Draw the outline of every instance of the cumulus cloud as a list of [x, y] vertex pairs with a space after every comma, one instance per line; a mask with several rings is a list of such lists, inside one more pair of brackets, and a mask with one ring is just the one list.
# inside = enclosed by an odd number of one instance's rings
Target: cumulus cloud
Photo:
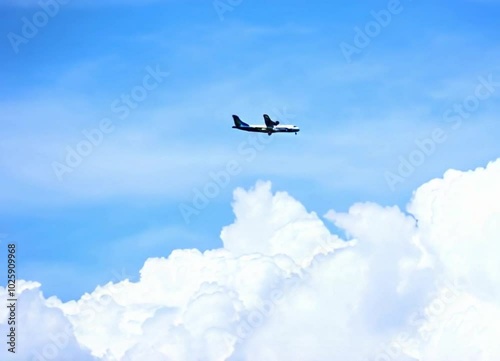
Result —
[[[24, 305], [21, 319], [27, 336], [19, 347], [23, 353], [19, 359], [37, 360], [207, 360], [364, 360], [422, 360], [498, 360], [500, 356], [496, 335], [500, 332], [499, 266], [500, 236], [500, 159], [485, 167], [468, 172], [448, 171], [443, 178], [430, 181], [416, 191], [406, 210], [369, 203], [354, 204], [346, 214], [330, 210], [324, 218], [344, 231], [348, 238], [344, 240], [329, 231], [323, 220], [285, 192], [273, 193], [269, 182], [259, 182], [250, 190], [236, 189], [234, 193], [235, 222], [221, 230], [222, 248], [203, 252], [193, 249], [176, 250], [166, 258], [149, 258], [144, 264], [138, 282], [122, 281], [101, 286], [77, 300], [64, 303], [56, 298], [45, 299], [38, 283], [21, 283], [19, 299]], [[6, 330], [6, 310], [0, 316], [2, 331]], [[63, 344], [55, 335], [62, 331], [66, 334]], [[48, 345], [57, 350], [57, 355], [46, 353]]]
[[[1, 360], [55, 360], [95, 360], [90, 354], [89, 350], [82, 346], [75, 337], [74, 328], [67, 317], [59, 307], [53, 307], [52, 303], [53, 299], [45, 299], [40, 289], [40, 284], [36, 282], [26, 282], [21, 280], [16, 283], [17, 291], [20, 295], [16, 306], [17, 318], [16, 330], [17, 337], [16, 354], [9, 353], [4, 342], [1, 352]], [[10, 311], [6, 306], [0, 308], [0, 334], [9, 335], [11, 325], [6, 324]], [[3, 305], [9, 305], [6, 288], [0, 288], [0, 297]]]

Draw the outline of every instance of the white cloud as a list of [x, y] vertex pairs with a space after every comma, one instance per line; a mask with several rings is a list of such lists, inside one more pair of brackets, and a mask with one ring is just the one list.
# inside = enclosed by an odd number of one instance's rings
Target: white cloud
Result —
[[[405, 212], [395, 207], [384, 207], [371, 203], [354, 204], [347, 213], [329, 211], [325, 217], [346, 233], [350, 239], [347, 243], [330, 233], [319, 217], [285, 192], [271, 193], [271, 183], [259, 182], [250, 190], [237, 189], [234, 194], [235, 222], [221, 231], [224, 248], [203, 252], [196, 250], [176, 250], [167, 258], [150, 258], [145, 263], [138, 282], [125, 281], [107, 284], [75, 301], [64, 303], [55, 298], [45, 299], [37, 283], [21, 283], [23, 330], [38, 330], [20, 344], [26, 360], [53, 340], [52, 336], [70, 324], [67, 345], [59, 348], [57, 359], [85, 360], [89, 353], [101, 360], [327, 360], [446, 360], [499, 360], [500, 352], [496, 342], [500, 319], [498, 243], [500, 236], [500, 159], [485, 167], [468, 172], [448, 171], [442, 179], [432, 180], [418, 189]], [[6, 317], [5, 310], [0, 314], [4, 331]]]
[[472, 172], [459, 172], [455, 170], [448, 170], [442, 179], [436, 179], [419, 188], [416, 192], [414, 201], [410, 204], [409, 209], [420, 221], [419, 227], [423, 242], [428, 249], [439, 258], [438, 264], [444, 268], [448, 277], [461, 279], [469, 286], [470, 291], [483, 297], [493, 297], [498, 303], [500, 299], [500, 262], [493, 255], [500, 254], [500, 190], [498, 186], [500, 182], [500, 161], [489, 163], [486, 169], [479, 168]]
[[328, 252], [336, 248], [341, 248], [345, 246], [337, 236], [332, 235], [314, 212], [308, 213], [303, 205], [284, 192], [271, 193], [271, 182], [258, 182], [255, 188], [247, 192], [239, 187], [235, 192], [233, 208], [236, 218], [235, 223], [222, 229], [221, 236], [225, 249], [229, 250], [233, 255], [238, 256], [253, 253], [259, 253], [267, 255], [276, 255], [285, 254], [304, 267], [310, 262], [312, 257], [320, 253]]
[[[73, 326], [60, 308], [51, 306], [53, 299], [45, 299], [40, 290], [40, 284], [35, 282], [17, 281], [17, 290], [19, 297], [16, 307], [16, 341], [15, 354], [8, 352], [4, 341], [0, 353], [2, 360], [28, 360], [41, 361], [54, 359], [61, 360], [69, 359], [80, 360], [94, 360], [89, 351], [84, 348], [75, 338]], [[12, 325], [8, 325], [7, 321], [10, 316], [10, 310], [4, 306], [0, 310], [0, 332], [6, 341], [6, 335], [10, 333]], [[9, 305], [7, 294], [5, 288], [0, 288], [0, 297], [3, 305]]]

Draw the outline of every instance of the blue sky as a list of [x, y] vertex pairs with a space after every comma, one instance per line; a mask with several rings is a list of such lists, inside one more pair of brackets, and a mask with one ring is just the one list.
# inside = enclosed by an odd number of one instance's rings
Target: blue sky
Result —
[[[349, 61], [343, 55], [341, 43], [355, 44], [356, 26], [363, 30], [373, 18], [372, 12], [388, 11], [388, 1], [349, 2], [243, 1], [220, 17], [211, 1], [170, 1], [140, 2], [68, 2], [15, 53], [8, 35], [12, 33], [22, 36], [23, 18], [30, 20], [41, 9], [36, 1], [8, 2], [0, 7], [0, 60], [0, 120], [2, 126], [0, 148], [0, 232], [18, 244], [20, 277], [41, 282], [46, 295], [57, 295], [64, 300], [76, 297], [105, 282], [126, 276], [135, 279], [146, 258], [167, 255], [175, 248], [207, 249], [220, 247], [219, 230], [234, 220], [231, 208], [232, 191], [237, 187], [251, 188], [257, 180], [271, 180], [275, 190], [285, 190], [321, 216], [330, 209], [344, 211], [355, 202], [368, 201], [404, 207], [418, 186], [452, 168], [467, 170], [483, 165], [499, 156], [498, 134], [499, 86], [455, 127], [443, 115], [473, 94], [482, 77], [500, 81], [499, 4], [494, 1], [401, 1], [401, 10]], [[246, 149], [252, 136], [232, 129], [231, 113], [251, 123], [261, 123], [263, 113], [301, 127], [299, 135], [276, 135], [251, 158], [238, 151], [243, 142]], [[180, 204], [190, 204], [195, 189], [203, 189], [213, 172], [221, 172], [231, 160], [237, 162], [242, 170], [187, 225], [178, 209]], [[52, 163], [64, 161], [68, 147], [74, 148], [83, 138], [82, 131], [98, 128], [103, 117], [112, 120], [113, 128], [72, 173], [57, 179]], [[437, 127], [447, 135], [411, 174], [391, 189], [385, 179], [386, 172], [396, 173], [402, 156], [405, 160], [417, 149], [416, 140], [428, 139]], [[112, 103], [142, 83], [150, 68], [169, 73], [123, 120], [112, 109]]]

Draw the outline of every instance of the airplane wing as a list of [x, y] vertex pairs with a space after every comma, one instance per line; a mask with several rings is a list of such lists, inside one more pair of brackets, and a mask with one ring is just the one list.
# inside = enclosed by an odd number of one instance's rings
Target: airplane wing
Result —
[[272, 128], [280, 123], [278, 122], [280, 121], [273, 122], [270, 117], [266, 114], [263, 115], [265, 122], [265, 123], [268, 128]]

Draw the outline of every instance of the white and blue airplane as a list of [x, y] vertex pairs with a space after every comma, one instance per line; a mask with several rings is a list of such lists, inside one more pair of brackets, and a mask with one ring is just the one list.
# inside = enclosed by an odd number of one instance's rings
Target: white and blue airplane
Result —
[[281, 133], [279, 132], [288, 133], [293, 133], [297, 134], [300, 130], [297, 126], [293, 125], [279, 125], [279, 121], [272, 121], [270, 117], [266, 114], [264, 114], [265, 125], [250, 125], [244, 122], [236, 115], [232, 115], [235, 124], [232, 128], [246, 131], [255, 132], [267, 133], [269, 136], [274, 133]]

